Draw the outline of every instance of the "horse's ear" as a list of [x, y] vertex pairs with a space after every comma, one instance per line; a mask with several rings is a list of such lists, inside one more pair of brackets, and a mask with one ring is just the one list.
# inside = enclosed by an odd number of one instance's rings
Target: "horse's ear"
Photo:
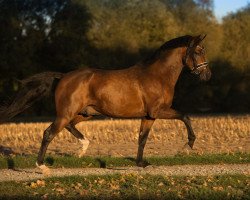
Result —
[[204, 35], [200, 35], [200, 42], [204, 40], [206, 38], [207, 34], [202, 34]]
[[195, 41], [196, 40], [192, 39], [189, 44], [188, 46], [189, 48], [193, 48], [195, 43]]
[[201, 35], [196, 36], [192, 37], [191, 41], [189, 43], [188, 47], [191, 49], [195, 48], [200, 42], [200, 39]]

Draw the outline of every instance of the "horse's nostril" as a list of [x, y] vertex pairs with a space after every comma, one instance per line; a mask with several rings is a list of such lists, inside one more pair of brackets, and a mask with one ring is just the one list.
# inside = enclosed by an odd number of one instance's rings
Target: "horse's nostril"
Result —
[[211, 71], [209, 69], [208, 72], [206, 74], [206, 81], [208, 81], [211, 77]]

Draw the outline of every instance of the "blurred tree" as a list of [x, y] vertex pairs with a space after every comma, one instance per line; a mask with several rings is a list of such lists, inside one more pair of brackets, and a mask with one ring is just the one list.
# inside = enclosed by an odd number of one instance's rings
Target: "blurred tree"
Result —
[[[45, 0], [39, 1], [25, 0], [21, 1], [17, 0], [2, 0], [0, 3], [0, 69], [0, 99], [6, 99], [6, 96], [10, 96], [18, 89], [19, 85], [15, 79], [21, 79], [28, 76], [46, 69], [38, 60], [38, 53], [43, 45], [48, 36], [48, 33], [51, 28], [50, 25], [55, 13], [62, 9], [65, 1], [59, 0], [51, 1], [53, 0]], [[39, 105], [37, 108], [43, 109], [44, 106]]]
[[207, 34], [207, 37], [205, 41], [206, 48], [211, 51], [207, 51], [207, 55], [210, 61], [216, 58], [220, 49], [222, 36], [222, 32], [221, 27], [215, 17], [213, 13], [212, 7], [213, 1], [206, 1], [200, 0], [202, 1], [184, 0], [162, 0], [167, 7], [167, 9], [173, 13], [175, 18], [175, 21], [178, 25], [180, 27], [180, 31], [178, 35], [191, 34], [189, 35]]
[[223, 46], [222, 50], [223, 52], [223, 59], [225, 59], [229, 61], [234, 67], [240, 70], [246, 70], [250, 68], [250, 4], [247, 4], [249, 5], [245, 8], [235, 13], [230, 14], [223, 19], [223, 33], [224, 31]]
[[1, 26], [0, 33], [0, 57], [1, 81], [4, 85], [5, 91], [7, 87], [9, 92], [14, 90], [13, 85], [15, 85], [12, 79], [13, 77], [18, 78], [22, 78], [25, 76], [30, 75], [42, 70], [44, 68], [38, 69], [42, 66], [36, 62], [37, 50], [40, 48], [47, 36], [46, 32], [51, 27], [47, 20], [52, 18], [56, 10], [60, 10], [59, 1], [54, 1], [44, 0], [39, 2], [35, 1], [25, 0], [21, 1], [17, 0], [2, 0], [0, 3], [0, 22]]
[[9, 92], [13, 91], [15, 83], [13, 77], [20, 79], [38, 72], [48, 70], [69, 71], [73, 66], [75, 67], [83, 62], [82, 53], [82, 46], [85, 45], [84, 34], [85, 34], [89, 18], [89, 14], [84, 6], [79, 6], [74, 2], [67, 0], [43, 0], [38, 2], [34, 0], [25, 0], [21, 1], [17, 0], [2, 0], [0, 3], [0, 22], [1, 26], [0, 33], [0, 57], [1, 81], [0, 85], [2, 89], [8, 89]]
[[[232, 111], [237, 112], [246, 112], [250, 111], [250, 97], [249, 93], [250, 89], [250, 3], [244, 8], [234, 13], [230, 14], [223, 19], [223, 40], [220, 57], [221, 60], [226, 60], [228, 63], [228, 65], [224, 67], [222, 74], [229, 74], [221, 81], [220, 85], [226, 85], [228, 89], [226, 91], [224, 99], [224, 110]], [[220, 76], [218, 73], [218, 77]]]
[[21, 46], [22, 44], [22, 27], [23, 25], [20, 19], [19, 11], [20, 7], [20, 3], [17, 1], [0, 1], [0, 22], [1, 26], [0, 33], [0, 67], [1, 71], [0, 76], [1, 84], [1, 89], [9, 92], [13, 91], [14, 87], [12, 77], [16, 77], [16, 73], [20, 73], [21, 70], [18, 68], [23, 68], [25, 64], [31, 63], [30, 61], [25, 55]]
[[152, 1], [150, 0], [140, 1], [130, 0], [122, 1], [108, 0], [104, 1], [94, 0], [86, 0], [91, 12], [95, 14], [91, 28], [88, 33], [88, 38], [96, 48], [115, 48], [120, 47], [136, 53], [140, 51], [140, 49], [151, 48], [156, 48], [167, 40], [178, 34], [179, 28], [175, 21], [174, 17], [170, 12], [166, 10], [164, 4], [157, 0]]
[[212, 11], [214, 7], [213, 0], [195, 0], [196, 3], [201, 7], [206, 10], [208, 10]]
[[[174, 17], [170, 12], [165, 9], [165, 5], [161, 1], [157, 0], [152, 1], [148, 0], [143, 1], [131, 0], [122, 1], [120, 0], [107, 0], [103, 1], [99, 0], [85, 0], [86, 4], [93, 16], [92, 23], [87, 35], [90, 44], [93, 50], [90, 54], [90, 64], [94, 66], [109, 68], [116, 68], [125, 67], [136, 63], [137, 62], [154, 49], [157, 48], [166, 41], [176, 36], [179, 32], [179, 28], [175, 21]], [[100, 59], [96, 59], [97, 56]]]
[[[212, 67], [213, 74], [211, 82], [205, 86], [198, 83], [194, 76], [184, 72], [176, 88], [177, 92], [175, 105], [179, 106], [187, 111], [198, 111], [207, 107], [220, 111], [232, 110], [231, 105], [237, 110], [249, 109], [250, 73], [250, 6], [229, 15], [223, 19], [222, 23], [218, 23], [213, 12], [213, 0], [147, 0], [143, 1], [135, 0], [24, 0], [0, 0], [0, 98], [17, 90], [18, 86], [13, 78], [21, 79], [35, 73], [43, 71], [57, 71], [66, 72], [84, 66], [89, 66], [107, 68], [119, 68], [132, 65], [153, 51], [166, 41], [172, 38], [188, 34], [195, 35], [203, 33], [208, 35], [205, 42], [208, 58]], [[52, 104], [46, 103], [38, 108], [48, 107]], [[246, 101], [239, 104], [237, 99], [242, 99]], [[243, 108], [238, 109], [239, 105]]]
[[88, 43], [86, 36], [86, 33], [90, 25], [91, 16], [87, 8], [82, 1], [68, 1], [64, 4], [62, 9], [56, 13], [50, 25], [50, 30], [47, 35], [47, 39], [44, 41], [43, 46], [40, 50], [38, 59], [39, 63], [43, 66], [48, 70], [51, 70], [65, 72], [75, 69], [81, 65], [86, 63]]

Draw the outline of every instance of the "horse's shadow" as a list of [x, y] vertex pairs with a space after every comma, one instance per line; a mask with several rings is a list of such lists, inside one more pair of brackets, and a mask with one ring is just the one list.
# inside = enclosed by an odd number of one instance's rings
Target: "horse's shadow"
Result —
[[[150, 165], [151, 165], [147, 160], [143, 160], [139, 165], [139, 166], [144, 168]], [[131, 157], [125, 157], [125, 159], [129, 160], [135, 163], [136, 163], [137, 167], [138, 165], [137, 164], [137, 160], [135, 158]]]
[[15, 152], [9, 147], [4, 146], [0, 145], [0, 155], [2, 155], [6, 160], [8, 169], [13, 169], [15, 168], [15, 164], [13, 159], [11, 155], [15, 154]]
[[100, 158], [98, 158], [94, 159], [99, 163], [100, 168], [107, 168], [107, 164], [105, 160], [103, 160]]
[[[100, 168], [102, 168], [113, 169], [113, 168], [108, 166], [107, 163], [107, 161], [103, 159], [99, 158], [96, 158], [96, 160], [99, 164]], [[140, 163], [140, 167], [146, 167], [150, 165], [151, 165], [148, 161], [144, 160], [142, 161], [144, 162]], [[131, 161], [136, 164], [137, 164], [136, 161], [136, 159], [132, 157], [125, 157], [125, 160], [127, 160]]]
[[21, 169], [17, 169], [16, 166], [15, 162], [13, 158], [13, 155], [17, 155], [17, 153], [12, 150], [12, 148], [0, 145], [0, 156], [1, 154], [6, 161], [7, 165], [7, 169], [10, 169], [14, 171], [23, 172], [29, 173], [33, 173], [35, 172], [30, 172], [26, 170]]
[[9, 147], [4, 146], [0, 145], [0, 154], [4, 156], [10, 156], [11, 154], [15, 154], [15, 152]]

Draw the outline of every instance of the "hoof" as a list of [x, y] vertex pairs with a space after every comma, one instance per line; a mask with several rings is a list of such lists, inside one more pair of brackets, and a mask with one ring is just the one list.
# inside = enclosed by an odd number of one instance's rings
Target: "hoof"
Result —
[[83, 154], [84, 156], [88, 148], [89, 144], [90, 143], [88, 139], [81, 139], [78, 141], [80, 141], [82, 145], [81, 152], [79, 154], [79, 158], [83, 156]]
[[145, 161], [141, 161], [136, 163], [138, 167], [143, 167], [144, 168], [150, 165], [148, 162]]
[[179, 152], [185, 155], [189, 155], [191, 153], [192, 149], [189, 145], [187, 142], [183, 147], [181, 152]]
[[192, 147], [188, 144], [190, 143], [186, 143], [183, 147], [183, 150], [192, 150]]
[[193, 149], [194, 141], [190, 141], [187, 143], [190, 148]]
[[44, 165], [38, 165], [38, 163], [36, 163], [36, 166], [41, 170], [43, 175], [47, 176], [51, 175], [51, 170], [43, 164]]

